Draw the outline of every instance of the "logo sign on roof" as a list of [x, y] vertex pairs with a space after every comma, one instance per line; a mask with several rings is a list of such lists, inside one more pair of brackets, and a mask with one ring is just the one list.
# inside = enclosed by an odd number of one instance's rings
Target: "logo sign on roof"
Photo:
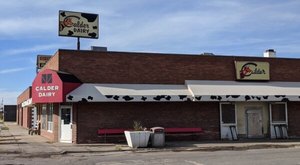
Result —
[[97, 39], [99, 35], [99, 18], [97, 14], [84, 13], [67, 11], [59, 11], [59, 36], [80, 37]]
[[38, 69], [41, 69], [47, 62], [52, 56], [50, 55], [38, 55], [37, 58], [37, 65]]
[[244, 61], [235, 61], [236, 77], [237, 80], [270, 80], [269, 62], [262, 62]]
[[48, 55], [38, 55], [37, 57], [37, 61], [36, 65], [37, 73], [42, 67], [43, 69], [43, 67], [48, 61], [52, 56]]
[[51, 70], [45, 70], [40, 72], [39, 72], [34, 81], [32, 85], [32, 102], [37, 103], [60, 102], [64, 101], [63, 100], [63, 86], [62, 82], [57, 73]]

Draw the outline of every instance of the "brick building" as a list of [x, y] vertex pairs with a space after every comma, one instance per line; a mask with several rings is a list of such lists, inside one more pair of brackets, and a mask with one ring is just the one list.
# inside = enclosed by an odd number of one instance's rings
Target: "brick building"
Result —
[[[80, 143], [100, 142], [102, 138], [97, 135], [97, 130], [103, 128], [132, 128], [133, 121], [141, 121], [144, 126], [149, 128], [155, 126], [185, 128], [200, 128], [204, 131], [199, 135], [193, 136], [193, 140], [209, 140], [247, 138], [269, 138], [300, 137], [299, 121], [297, 117], [300, 113], [297, 109], [300, 105], [300, 59], [265, 57], [249, 57], [205, 55], [184, 55], [172, 54], [93, 51], [58, 50], [36, 76], [32, 85], [32, 96], [28, 95], [30, 88], [18, 97], [18, 106], [23, 103], [25, 107], [31, 106], [37, 108], [37, 115], [36, 120], [41, 122], [41, 135], [46, 137], [53, 141]], [[23, 111], [23, 118], [19, 124], [28, 122], [26, 115]], [[25, 105], [23, 101], [32, 98], [32, 103]], [[265, 52], [272, 55], [273, 51]], [[182, 139], [191, 138], [187, 136]]]
[[33, 115], [32, 111], [34, 110], [34, 106], [32, 104], [31, 93], [32, 89], [30, 85], [24, 92], [18, 96], [17, 101], [17, 109], [16, 120], [18, 124], [19, 125], [25, 128], [29, 128], [31, 127], [32, 117]]

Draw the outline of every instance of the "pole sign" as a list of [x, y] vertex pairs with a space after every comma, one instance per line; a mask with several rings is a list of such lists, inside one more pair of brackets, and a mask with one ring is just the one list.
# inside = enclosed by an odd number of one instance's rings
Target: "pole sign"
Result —
[[268, 62], [263, 62], [245, 61], [235, 61], [236, 76], [237, 80], [270, 80], [270, 67]]
[[64, 11], [60, 10], [59, 13], [59, 36], [78, 37], [87, 38], [98, 39], [99, 35], [99, 19], [98, 14], [82, 13], [78, 12]]

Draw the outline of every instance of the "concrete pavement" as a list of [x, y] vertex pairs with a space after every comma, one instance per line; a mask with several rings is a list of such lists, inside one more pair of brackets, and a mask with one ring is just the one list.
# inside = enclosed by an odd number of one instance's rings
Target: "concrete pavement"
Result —
[[224, 142], [220, 141], [214, 142], [201, 142], [197, 141], [181, 142], [166, 142], [166, 146], [163, 148], [143, 148], [133, 149], [128, 147], [127, 144], [75, 144], [53, 143], [49, 142], [46, 138], [38, 135], [28, 135], [28, 130], [23, 128], [19, 126], [15, 123], [10, 123], [8, 122], [4, 125], [10, 129], [8, 130], [2, 130], [0, 134], [0, 154], [20, 154], [24, 156], [45, 156], [65, 154], [72, 153], [84, 153], [107, 152], [118, 152], [122, 151], [141, 152], [149, 152], [172, 151], [207, 151], [230, 150], [244, 150], [251, 149], [274, 148], [287, 148], [300, 147], [300, 140], [283, 140], [267, 141], [269, 140], [261, 141], [233, 141], [235, 142], [228, 141]]

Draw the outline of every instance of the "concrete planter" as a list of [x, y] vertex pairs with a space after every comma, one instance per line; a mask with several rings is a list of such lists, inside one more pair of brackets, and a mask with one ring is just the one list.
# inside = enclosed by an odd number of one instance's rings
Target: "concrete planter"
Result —
[[149, 131], [124, 131], [127, 142], [129, 147], [134, 148], [143, 147], [147, 147], [150, 135], [151, 132]]

